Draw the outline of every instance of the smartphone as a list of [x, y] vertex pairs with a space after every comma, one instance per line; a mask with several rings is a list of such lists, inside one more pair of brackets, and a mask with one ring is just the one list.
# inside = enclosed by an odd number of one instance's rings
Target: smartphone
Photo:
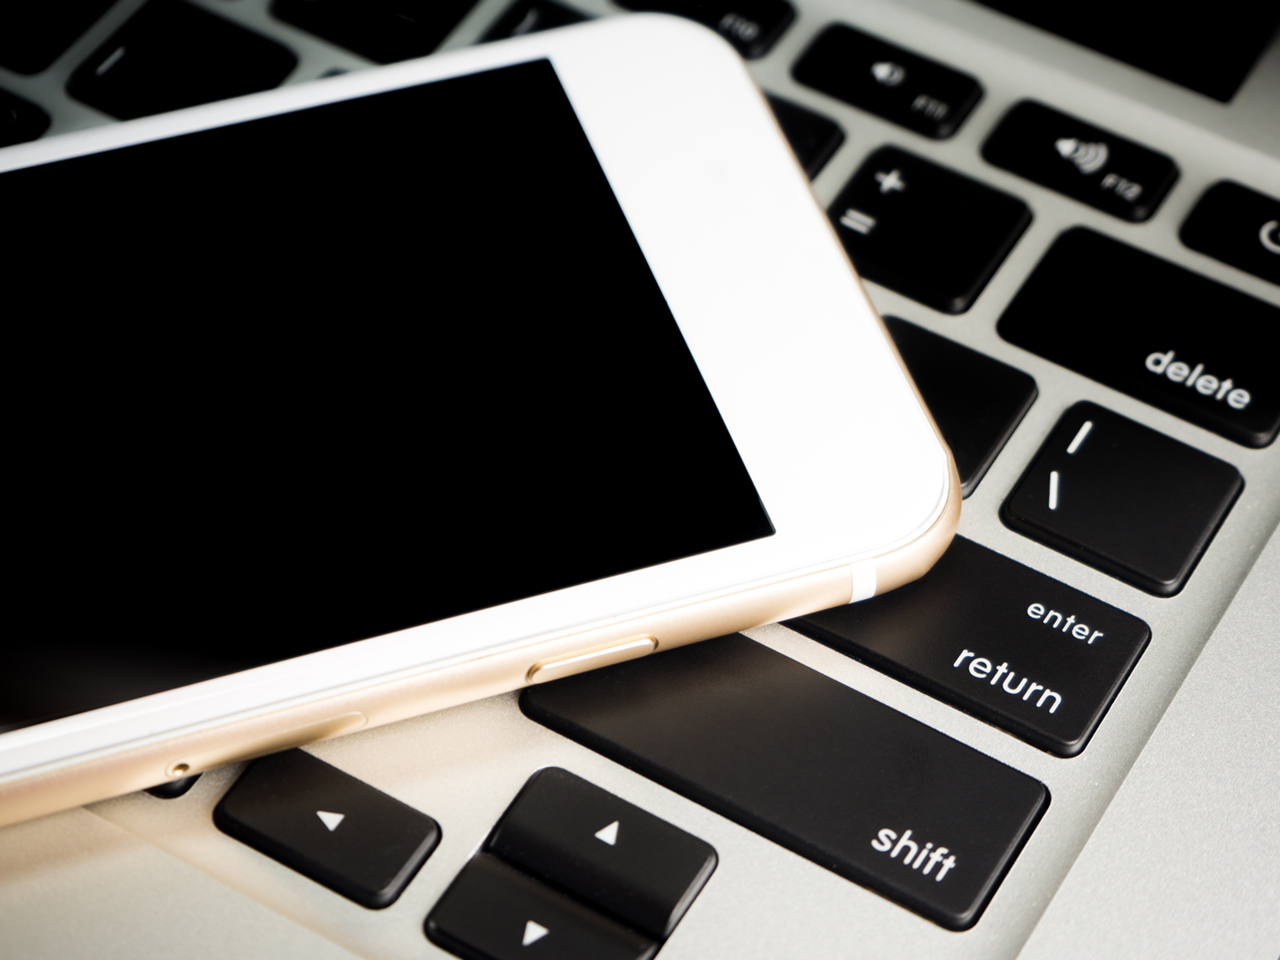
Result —
[[0, 200], [14, 244], [5, 267], [34, 296], [6, 304], [11, 411], [10, 594], [18, 611], [0, 684], [0, 824], [179, 779], [212, 767], [873, 595], [921, 575], [945, 548], [958, 522], [960, 491], [953, 463], [763, 100], [734, 51], [711, 32], [675, 18], [645, 15], [593, 23], [25, 144], [0, 152]]

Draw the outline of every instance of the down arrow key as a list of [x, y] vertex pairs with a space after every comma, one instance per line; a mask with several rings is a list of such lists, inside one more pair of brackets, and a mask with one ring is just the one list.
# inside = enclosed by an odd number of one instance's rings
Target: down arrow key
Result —
[[549, 932], [548, 928], [532, 920], [528, 920], [526, 923], [521, 946], [527, 946], [545, 937]]
[[657, 950], [656, 942], [486, 853], [479, 853], [466, 864], [426, 918], [425, 935], [438, 946], [457, 955], [492, 960], [536, 960], [543, 957], [558, 960], [649, 960]]

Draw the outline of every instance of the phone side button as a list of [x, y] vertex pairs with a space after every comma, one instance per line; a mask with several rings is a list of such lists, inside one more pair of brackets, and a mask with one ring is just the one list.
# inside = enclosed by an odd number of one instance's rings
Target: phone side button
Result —
[[645, 656], [657, 648], [658, 642], [654, 637], [644, 636], [589, 649], [568, 656], [537, 662], [528, 670], [527, 679], [530, 684], [544, 683], [575, 674]]

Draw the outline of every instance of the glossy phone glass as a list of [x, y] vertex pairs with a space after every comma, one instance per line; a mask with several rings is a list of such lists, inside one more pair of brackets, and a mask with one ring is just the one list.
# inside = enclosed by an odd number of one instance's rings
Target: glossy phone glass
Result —
[[7, 355], [15, 395], [10, 554], [22, 627], [0, 681], [0, 731], [772, 535], [769, 515], [549, 61], [536, 61], [91, 154], [0, 175], [0, 193], [11, 235], [26, 237], [7, 266], [44, 294], [42, 307], [11, 311]]

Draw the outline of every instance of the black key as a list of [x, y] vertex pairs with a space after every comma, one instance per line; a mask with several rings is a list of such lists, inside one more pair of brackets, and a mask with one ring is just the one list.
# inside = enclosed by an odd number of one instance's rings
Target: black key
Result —
[[1188, 247], [1271, 282], [1280, 284], [1280, 200], [1229, 181], [1221, 181], [1207, 190], [1180, 229], [1180, 240]]
[[1013, 529], [1152, 594], [1168, 597], [1180, 591], [1244, 485], [1236, 467], [1092, 403], [1078, 403], [1066, 412], [1004, 504], [1001, 518]]
[[75, 70], [66, 87], [72, 96], [121, 120], [140, 117], [268, 89], [281, 84], [298, 62], [293, 53], [276, 42], [180, 0], [151, 0]]
[[973, 925], [1049, 799], [1042, 784], [877, 702], [738, 634], [524, 690], [520, 705], [528, 716], [848, 879], [864, 885], [952, 930]]
[[378, 63], [389, 63], [426, 55], [432, 52], [475, 5], [476, 0], [273, 0], [270, 10], [278, 18]]
[[366, 907], [380, 909], [393, 904], [439, 842], [441, 832], [435, 821], [426, 815], [297, 748], [257, 760], [240, 777], [213, 811], [217, 828], [321, 884]]
[[6, 91], [0, 89], [0, 148], [37, 139], [47, 130], [50, 124], [50, 117], [37, 106]]
[[925, 577], [883, 596], [787, 622], [789, 626], [1004, 729], [1042, 749], [1063, 757], [1077, 755], [1085, 746], [1149, 641], [1150, 630], [1141, 620], [959, 536]]
[[1001, 336], [1016, 345], [1247, 446], [1262, 447], [1272, 442], [1280, 428], [1280, 383], [1273, 358], [1266, 345], [1280, 326], [1280, 309], [1149, 254], [1081, 227], [1060, 235], [1004, 313], [996, 326]]
[[645, 960], [658, 949], [654, 942], [600, 915], [491, 856], [482, 853], [469, 861], [432, 910], [425, 923], [427, 937], [439, 946], [469, 960]]
[[709, 844], [564, 770], [550, 767], [539, 772], [529, 781], [500, 821], [486, 847], [490, 852], [656, 939], [666, 939], [716, 867], [716, 853]]
[[482, 41], [490, 41], [533, 33], [581, 22], [587, 19], [584, 15], [550, 0], [517, 0], [490, 28], [483, 36]]
[[982, 88], [973, 77], [843, 25], [832, 25], [822, 32], [793, 67], [793, 76], [799, 82], [925, 136], [940, 140], [952, 136], [982, 96]]
[[1280, 26], [1280, 5], [1256, 0], [1219, 0], [1181, 16], [1171, 7], [1145, 0], [1107, 0], [1095, 3], [1047, 3], [1042, 0], [977, 0], [992, 8], [1223, 102], [1230, 100]]
[[758, 58], [765, 54], [795, 17], [795, 9], [785, 0], [619, 0], [619, 5], [630, 10], [668, 13], [692, 19], [717, 31], [745, 58]]
[[1178, 177], [1178, 169], [1169, 157], [1030, 100], [1015, 104], [984, 144], [981, 152], [986, 161], [1117, 217], [1136, 222], [1149, 219]]
[[807, 176], [813, 180], [844, 141], [844, 134], [834, 122], [816, 113], [791, 102], [769, 95], [767, 100], [781, 129]]
[[147, 789], [146, 793], [154, 797], [167, 800], [180, 798], [188, 792], [200, 778], [200, 773], [190, 776], [166, 782]]
[[60, 0], [56, 3], [39, 0], [8, 0], [0, 4], [0, 66], [21, 74], [35, 74], [47, 68], [110, 7], [116, 0]]
[[883, 147], [867, 159], [827, 212], [860, 275], [952, 315], [967, 310], [1030, 222], [1031, 213], [1023, 201], [894, 147]]
[[963, 497], [971, 494], [1038, 395], [1035, 380], [1026, 373], [962, 345], [895, 317], [883, 318], [903, 360], [953, 454], [961, 480]]

